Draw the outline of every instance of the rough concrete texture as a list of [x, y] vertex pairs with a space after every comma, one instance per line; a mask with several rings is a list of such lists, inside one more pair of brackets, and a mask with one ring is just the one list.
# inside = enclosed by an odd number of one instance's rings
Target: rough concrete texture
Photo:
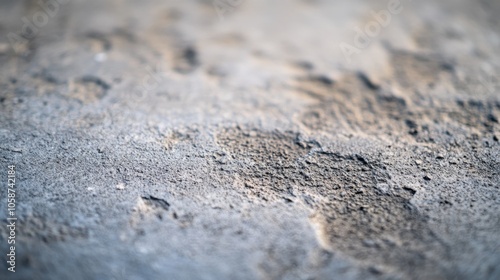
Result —
[[[0, 139], [1, 184], [0, 219], [7, 220], [7, 165], [16, 164], [17, 206], [17, 273], [8, 272], [5, 260], [0, 263], [0, 279], [500, 279], [500, 75], [500, 1], [400, 1], [401, 11], [379, 26], [372, 11], [388, 10], [389, 1], [338, 1], [316, 0], [271, 1], [259, 0], [233, 1], [234, 6], [214, 7], [214, 1], [84, 1], [68, 0], [26, 42], [12, 46], [7, 36], [10, 31], [22, 35], [23, 16], [32, 23], [37, 12], [44, 11], [37, 1], [0, 1]], [[0, 248], [4, 257], [8, 249], [6, 226], [2, 226]], [[371, 30], [363, 45], [356, 28]], [[341, 43], [354, 47], [346, 56]]]

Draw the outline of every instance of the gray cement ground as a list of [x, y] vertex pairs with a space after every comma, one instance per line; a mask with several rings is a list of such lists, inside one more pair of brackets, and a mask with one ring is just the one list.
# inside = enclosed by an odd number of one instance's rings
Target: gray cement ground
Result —
[[[1, 262], [0, 279], [500, 279], [500, 97], [499, 92], [500, 2], [495, 0], [469, 1], [404, 1], [393, 7], [390, 1], [233, 1], [233, 7], [221, 1], [87, 1], [69, 0], [45, 12], [37, 1], [0, 1], [0, 142], [1, 182], [0, 218], [7, 223], [7, 165], [16, 165], [16, 273], [10, 273], [6, 261]], [[2, 256], [7, 255], [9, 230], [0, 227]]]

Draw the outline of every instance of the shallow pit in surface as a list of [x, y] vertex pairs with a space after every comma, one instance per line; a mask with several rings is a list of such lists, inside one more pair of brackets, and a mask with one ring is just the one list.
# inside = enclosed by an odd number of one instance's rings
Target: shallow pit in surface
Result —
[[419, 268], [433, 267], [436, 263], [424, 254], [432, 248], [444, 257], [446, 250], [429, 228], [426, 221], [411, 204], [409, 200], [416, 193], [412, 189], [391, 185], [390, 178], [382, 164], [361, 155], [345, 155], [338, 152], [327, 152], [322, 150], [316, 142], [303, 139], [299, 134], [289, 132], [250, 130], [235, 128], [225, 130], [218, 134], [217, 139], [219, 146], [227, 152], [232, 162], [237, 165], [236, 172], [242, 183], [234, 186], [241, 192], [260, 202], [277, 202], [293, 203], [298, 207], [309, 207], [313, 213], [310, 218], [311, 226], [315, 230], [318, 242], [325, 250], [333, 252], [340, 251], [360, 261], [369, 260], [382, 266], [386, 264], [407, 263]]

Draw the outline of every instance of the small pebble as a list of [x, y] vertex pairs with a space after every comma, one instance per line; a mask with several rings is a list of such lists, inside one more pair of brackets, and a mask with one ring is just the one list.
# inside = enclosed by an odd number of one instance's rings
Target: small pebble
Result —
[[385, 194], [386, 193], [389, 191], [389, 185], [384, 183], [380, 183], [376, 185], [376, 188], [381, 191], [381, 192]]

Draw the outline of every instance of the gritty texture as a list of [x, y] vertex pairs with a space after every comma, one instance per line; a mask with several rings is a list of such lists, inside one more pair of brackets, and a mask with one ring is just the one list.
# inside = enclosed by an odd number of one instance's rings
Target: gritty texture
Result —
[[[26, 20], [43, 10], [38, 1], [2, 0], [0, 12], [0, 156], [1, 169], [0, 216], [3, 224], [7, 218], [7, 165], [16, 165], [17, 205], [16, 273], [7, 272], [7, 262], [0, 262], [0, 279], [500, 279], [500, 36], [500, 1], [400, 1], [401, 9], [363, 46], [356, 45], [357, 31], [378, 21], [372, 12], [387, 10], [390, 1], [264, 0], [233, 1], [222, 10], [216, 5], [227, 1], [130, 1], [65, 1], [29, 39], [13, 46], [8, 33], [21, 34]], [[0, 248], [5, 259], [8, 231], [2, 225]], [[358, 50], [347, 55], [340, 46], [345, 42]]]

